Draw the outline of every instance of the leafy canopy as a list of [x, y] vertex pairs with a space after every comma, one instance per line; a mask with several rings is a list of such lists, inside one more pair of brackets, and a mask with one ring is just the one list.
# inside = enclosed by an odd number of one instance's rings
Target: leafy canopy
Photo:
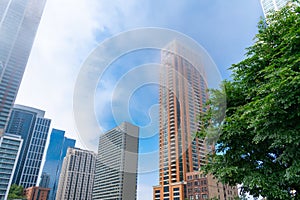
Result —
[[9, 199], [26, 199], [26, 197], [24, 195], [24, 190], [22, 186], [19, 186], [15, 184], [12, 184], [9, 191], [8, 198]]
[[223, 82], [223, 89], [210, 91], [211, 97], [209, 104], [210, 109], [202, 118], [202, 128], [199, 133], [199, 137], [206, 137], [207, 141], [216, 144], [215, 153], [208, 156], [210, 161], [205, 168], [207, 172], [211, 173], [221, 181], [233, 185], [242, 184], [241, 192], [248, 192], [256, 197], [260, 195], [271, 200], [277, 200], [300, 199], [300, 68], [300, 8], [298, 3], [288, 6], [268, 16], [268, 22], [261, 20], [258, 25], [259, 31], [255, 38], [255, 44], [247, 49], [246, 59], [230, 68], [233, 72], [232, 79]]

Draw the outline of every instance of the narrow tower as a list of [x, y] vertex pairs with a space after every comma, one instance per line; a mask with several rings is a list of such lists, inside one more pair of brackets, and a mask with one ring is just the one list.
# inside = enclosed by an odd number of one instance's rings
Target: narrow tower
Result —
[[162, 64], [160, 76], [160, 109], [159, 164], [159, 185], [154, 187], [154, 193], [153, 195], [155, 200], [163, 200], [167, 199], [178, 200], [184, 200], [186, 196], [186, 173], [200, 170], [201, 165], [205, 165], [205, 154], [207, 147], [203, 141], [194, 137], [197, 131], [198, 123], [198, 118], [201, 112], [205, 111], [205, 104], [208, 97], [207, 90], [207, 85], [205, 79], [204, 68], [201, 62], [201, 58], [191, 50], [176, 41], [172, 41], [161, 53], [161, 62]]
[[42, 14], [46, 0], [1, 0], [0, 3], [0, 137], [4, 132], [5, 126], [7, 125], [8, 119], [16, 97], [30, 53], [36, 33]]

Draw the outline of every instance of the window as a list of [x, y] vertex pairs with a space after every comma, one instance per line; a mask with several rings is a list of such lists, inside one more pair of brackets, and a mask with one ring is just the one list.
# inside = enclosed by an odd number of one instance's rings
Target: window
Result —
[[169, 192], [169, 187], [167, 186], [164, 187], [164, 192]]

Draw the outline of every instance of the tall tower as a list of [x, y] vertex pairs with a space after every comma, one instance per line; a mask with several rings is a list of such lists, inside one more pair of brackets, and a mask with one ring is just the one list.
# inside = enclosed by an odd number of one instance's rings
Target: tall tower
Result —
[[46, 0], [1, 0], [0, 3], [0, 135], [3, 134], [6, 125], [20, 85], [21, 81], [27, 62], [33, 43], [40, 20], [45, 4]]
[[39, 174], [48, 134], [51, 121], [52, 120], [44, 118], [45, 111], [30, 107], [19, 105], [14, 105], [8, 124], [6, 131], [6, 133], [22, 136], [21, 137], [23, 140], [23, 144], [21, 149], [20, 156], [17, 163], [16, 169], [12, 183], [16, 184], [21, 185], [25, 188], [36, 186], [38, 182], [38, 176]]
[[277, 11], [284, 6], [289, 2], [292, 0], [262, 0], [260, 1], [262, 6], [265, 17], [273, 11]]
[[161, 53], [161, 62], [162, 64], [160, 76], [160, 114], [159, 147], [159, 185], [154, 187], [154, 200], [162, 200], [166, 199], [179, 200], [184, 200], [186, 196], [186, 173], [200, 170], [201, 165], [205, 165], [205, 155], [208, 148], [203, 141], [195, 137], [199, 123], [198, 118], [201, 112], [207, 110], [204, 106], [208, 97], [204, 69], [201, 58], [191, 50], [176, 41], [172, 41]]
[[[65, 137], [65, 131], [56, 129], [52, 129], [49, 145], [47, 151], [46, 158], [43, 170], [43, 173], [45, 173], [49, 175], [49, 184], [47, 187], [51, 189], [49, 195], [48, 200], [55, 200], [56, 196], [57, 189], [59, 181], [59, 178], [63, 162], [64, 157], [66, 156], [67, 150], [70, 146], [71, 148], [75, 147], [75, 145], [76, 141], [72, 139]], [[40, 185], [42, 187], [46, 187], [41, 185]]]
[[68, 148], [66, 157], [64, 159], [62, 169], [60, 175], [57, 193], [56, 196], [56, 200], [87, 200], [92, 200], [92, 191], [94, 179], [94, 175], [96, 159], [96, 154], [93, 152], [76, 148]]
[[139, 128], [131, 124], [124, 122], [119, 126], [111, 130], [100, 136], [99, 143], [98, 156], [96, 166], [95, 178], [93, 190], [93, 200], [113, 200], [111, 199], [120, 200], [136, 200], [137, 178], [138, 148]]

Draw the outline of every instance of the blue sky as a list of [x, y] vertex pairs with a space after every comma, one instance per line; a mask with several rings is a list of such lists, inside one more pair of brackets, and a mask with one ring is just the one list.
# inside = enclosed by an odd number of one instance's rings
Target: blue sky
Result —
[[[223, 78], [229, 78], [231, 73], [227, 69], [233, 64], [239, 62], [244, 58], [245, 48], [250, 46], [257, 31], [257, 23], [262, 15], [262, 11], [259, 0], [181, 0], [177, 1], [167, 0], [163, 1], [155, 0], [130, 0], [126, 1], [118, 0], [114, 1], [104, 0], [100, 1], [96, 0], [48, 0], [20, 89], [16, 103], [32, 106], [46, 111], [46, 117], [52, 118], [52, 127], [65, 130], [68, 137], [76, 138], [79, 147], [86, 147], [79, 139], [83, 133], [78, 133], [73, 115], [73, 94], [77, 76], [85, 60], [96, 47], [104, 40], [124, 31], [146, 27], [158, 27], [171, 29], [182, 33], [193, 39], [205, 48], [217, 66]], [[95, 112], [102, 129], [106, 130], [114, 127], [116, 123], [111, 110], [112, 99], [117, 100], [117, 95], [112, 92], [118, 82], [124, 74], [141, 65], [159, 62], [159, 52], [153, 49], [132, 52], [117, 59], [108, 69], [99, 81], [99, 85], [95, 95]], [[156, 131], [158, 118], [158, 97], [156, 84], [148, 84], [135, 90], [128, 102], [128, 107], [131, 119], [135, 123], [142, 126], [145, 138], [140, 141], [140, 151], [144, 153], [151, 152], [157, 152], [158, 144]], [[149, 161], [141, 160], [139, 168], [153, 172], [138, 174], [138, 200], [150, 200], [152, 195], [152, 186], [158, 184], [158, 176], [157, 172], [158, 164], [157, 160], [150, 157]], [[95, 151], [97, 142], [91, 142]]]

